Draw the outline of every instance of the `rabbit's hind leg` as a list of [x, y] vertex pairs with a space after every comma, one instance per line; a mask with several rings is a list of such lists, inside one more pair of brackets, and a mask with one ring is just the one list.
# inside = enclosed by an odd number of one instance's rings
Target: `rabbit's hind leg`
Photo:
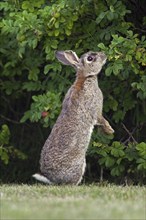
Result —
[[85, 172], [86, 164], [86, 159], [84, 159], [84, 162], [82, 168], [82, 173], [77, 183], [75, 184], [78, 185], [79, 185], [82, 180], [83, 176]]

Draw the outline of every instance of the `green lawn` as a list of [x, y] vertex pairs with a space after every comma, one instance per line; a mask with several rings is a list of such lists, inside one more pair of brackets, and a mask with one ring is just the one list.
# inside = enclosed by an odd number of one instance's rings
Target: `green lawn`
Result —
[[146, 187], [138, 187], [134, 186], [126, 187], [112, 185], [104, 186], [98, 186], [94, 185], [86, 186], [85, 185], [79, 186], [58, 186], [32, 185], [1, 185], [1, 220], [16, 219], [59, 219], [109, 219], [113, 220], [116, 219], [126, 219], [124, 220], [138, 219], [136, 220], [146, 219], [146, 203], [145, 199], [146, 193]]

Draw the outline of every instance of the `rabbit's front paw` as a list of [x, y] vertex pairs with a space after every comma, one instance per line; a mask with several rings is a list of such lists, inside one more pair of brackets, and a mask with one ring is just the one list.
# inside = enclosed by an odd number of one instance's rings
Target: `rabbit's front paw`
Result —
[[113, 134], [114, 132], [113, 128], [109, 125], [109, 126], [104, 129], [107, 134]]
[[109, 134], [113, 134], [114, 132], [113, 128], [111, 127], [108, 121], [104, 119], [103, 129], [105, 133]]

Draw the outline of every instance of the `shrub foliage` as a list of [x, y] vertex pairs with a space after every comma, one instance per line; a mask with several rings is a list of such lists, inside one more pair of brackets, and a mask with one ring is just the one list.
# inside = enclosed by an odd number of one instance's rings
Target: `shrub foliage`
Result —
[[[19, 0], [15, 1], [11, 0], [4, 0], [0, 2], [0, 26], [1, 30], [0, 39], [0, 47], [1, 59], [0, 63], [1, 73], [0, 85], [1, 97], [0, 107], [1, 111], [0, 116], [2, 129], [0, 135], [0, 140], [3, 135], [2, 145], [0, 150], [3, 174], [9, 167], [10, 173], [2, 175], [2, 181], [14, 181], [18, 182], [30, 180], [30, 175], [37, 169], [40, 150], [54, 123], [60, 111], [62, 101], [65, 93], [75, 78], [75, 74], [71, 68], [62, 66], [55, 58], [54, 51], [69, 49], [76, 51], [79, 56], [83, 53], [89, 50], [98, 51], [104, 51], [108, 57], [108, 62], [101, 74], [99, 78], [100, 86], [104, 94], [104, 106], [103, 113], [115, 129], [115, 135], [108, 137], [96, 129], [93, 135], [88, 154], [88, 169], [91, 164], [96, 164], [108, 173], [104, 178], [110, 180], [112, 176], [123, 178], [132, 174], [133, 181], [138, 182], [139, 175], [141, 183], [145, 181], [146, 159], [146, 70], [146, 39], [145, 35], [146, 29], [146, 9], [145, 1], [105, 0], [106, 1], [86, 0], [52, 0], [48, 1], [44, 0]], [[9, 154], [15, 154], [18, 158], [25, 159], [25, 162], [15, 158], [9, 159]], [[87, 172], [87, 177], [91, 173], [96, 173], [98, 169], [92, 169]], [[11, 133], [11, 138], [9, 141], [9, 128]], [[14, 147], [10, 151], [11, 143]], [[4, 131], [8, 134], [3, 136]], [[23, 154], [27, 154], [27, 159]], [[3, 166], [3, 161], [7, 166]], [[95, 177], [98, 179], [99, 174]]]

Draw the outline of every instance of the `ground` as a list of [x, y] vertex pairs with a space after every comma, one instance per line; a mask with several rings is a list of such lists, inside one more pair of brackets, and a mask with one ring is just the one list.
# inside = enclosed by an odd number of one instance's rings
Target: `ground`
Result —
[[16, 220], [29, 219], [33, 220], [39, 219], [41, 220], [46, 219], [68, 219], [84, 219], [84, 220], [88, 219], [117, 220], [121, 219], [130, 220], [142, 220], [146, 219], [146, 188], [138, 186], [124, 186], [126, 187], [112, 185], [102, 186], [97, 185], [93, 185], [85, 186], [87, 185], [75, 186], [47, 186], [39, 184], [35, 185], [1, 185], [1, 217], [0, 219], [5, 220]]

